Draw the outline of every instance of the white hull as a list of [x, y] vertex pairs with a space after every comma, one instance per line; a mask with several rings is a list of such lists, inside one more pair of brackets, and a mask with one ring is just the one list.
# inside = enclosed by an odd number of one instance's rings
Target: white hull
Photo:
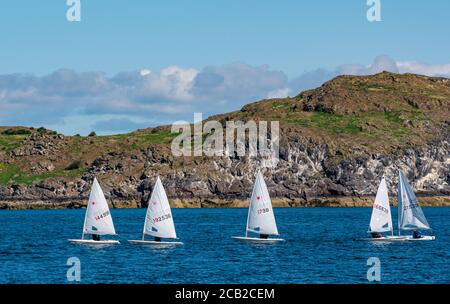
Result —
[[76, 244], [97, 245], [107, 245], [120, 244], [120, 242], [116, 240], [104, 240], [96, 241], [92, 240], [76, 239], [71, 239], [67, 240], [71, 243]]
[[389, 237], [375, 238], [361, 238], [356, 240], [358, 240], [379, 242], [386, 242], [405, 241], [430, 241], [435, 240], [435, 236], [423, 236], [420, 238], [414, 238], [411, 236], [387, 236]]
[[165, 241], [154, 241], [136, 240], [128, 240], [129, 243], [135, 245], [181, 245], [184, 243], [173, 241], [175, 242]]
[[360, 238], [355, 240], [359, 240], [366, 241], [383, 242], [389, 242], [402, 241], [406, 241], [408, 237], [404, 236], [385, 236], [387, 237], [377, 238]]
[[232, 237], [232, 239], [235, 239], [241, 241], [250, 242], [267, 243], [272, 243], [276, 242], [285, 241], [284, 239], [276, 238], [269, 238], [265, 239], [254, 237]]
[[411, 236], [407, 236], [405, 237], [407, 241], [430, 241], [435, 240], [435, 236], [423, 236], [420, 238], [414, 238]]

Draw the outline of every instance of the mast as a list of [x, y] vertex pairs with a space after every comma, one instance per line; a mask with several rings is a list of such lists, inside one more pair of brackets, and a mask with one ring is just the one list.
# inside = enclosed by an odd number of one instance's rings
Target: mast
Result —
[[390, 228], [391, 234], [392, 237], [393, 235], [393, 229], [392, 216], [392, 212], [390, 204], [389, 193], [389, 189], [388, 189], [385, 177], [385, 176], [384, 172], [382, 176], [382, 181], [384, 184], [386, 193], [387, 201], [387, 206], [386, 206], [389, 211], [388, 224]]

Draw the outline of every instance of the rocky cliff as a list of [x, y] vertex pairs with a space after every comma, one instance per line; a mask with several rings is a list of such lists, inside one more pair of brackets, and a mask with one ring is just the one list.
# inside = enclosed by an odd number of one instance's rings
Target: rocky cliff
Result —
[[402, 170], [411, 181], [422, 202], [437, 205], [450, 204], [450, 79], [407, 74], [401, 75], [386, 72], [370, 76], [340, 76], [317, 88], [289, 98], [265, 100], [246, 105], [239, 111], [207, 118], [221, 122], [257, 120], [280, 121], [280, 161], [275, 164], [269, 159], [257, 157], [239, 157], [235, 155], [218, 157], [174, 157], [169, 146], [176, 134], [172, 134], [168, 126], [136, 131], [128, 134], [108, 136], [64, 136], [42, 128], [0, 127], [0, 208], [54, 208], [79, 207], [85, 204], [94, 175], [98, 178], [113, 207], [136, 207], [145, 206], [156, 176], [160, 175], [173, 205], [179, 207], [244, 207], [251, 192], [255, 169], [261, 168], [276, 206], [349, 206], [370, 204], [381, 177], [385, 173], [392, 196], [396, 194], [397, 170]]

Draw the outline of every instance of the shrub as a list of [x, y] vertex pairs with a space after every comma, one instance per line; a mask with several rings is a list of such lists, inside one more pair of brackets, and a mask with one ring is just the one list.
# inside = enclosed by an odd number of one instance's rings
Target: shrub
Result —
[[65, 170], [76, 170], [81, 168], [81, 161], [77, 160], [73, 161], [66, 166]]

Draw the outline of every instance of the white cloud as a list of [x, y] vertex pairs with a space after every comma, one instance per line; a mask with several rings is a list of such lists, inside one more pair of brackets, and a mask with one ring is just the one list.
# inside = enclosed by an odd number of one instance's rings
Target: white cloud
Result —
[[265, 98], [271, 92], [285, 87], [288, 81], [287, 77], [283, 72], [271, 70], [267, 65], [256, 67], [241, 63], [234, 63], [217, 67], [207, 67], [200, 71], [195, 80], [192, 92], [195, 96], [205, 100], [218, 100], [227, 101], [235, 104], [246, 101], [247, 102], [257, 99]]
[[450, 77], [450, 64], [436, 65], [431, 65], [415, 61], [401, 61], [396, 63], [401, 73], [413, 73], [425, 75], [430, 76], [437, 76]]
[[140, 71], [140, 75], [142, 76], [146, 76], [152, 73], [152, 71], [148, 69], [143, 69]]
[[393, 72], [398, 73], [398, 68], [395, 60], [390, 57], [386, 55], [382, 55], [375, 58], [373, 63], [367, 66], [362, 65], [358, 64], [349, 64], [343, 65], [337, 68], [337, 74], [356, 75], [367, 75], [379, 73], [385, 71]]
[[286, 87], [287, 88], [283, 88], [271, 91], [267, 94], [267, 98], [271, 99], [272, 98], [283, 98], [288, 97], [290, 92], [291, 92], [291, 89]]

